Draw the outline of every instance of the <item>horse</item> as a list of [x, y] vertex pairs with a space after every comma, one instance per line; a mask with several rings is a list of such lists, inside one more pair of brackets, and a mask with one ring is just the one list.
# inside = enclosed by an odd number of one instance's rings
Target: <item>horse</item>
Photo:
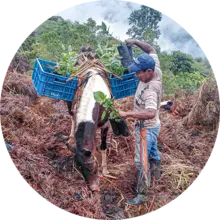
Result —
[[[109, 173], [107, 167], [106, 153], [107, 145], [106, 140], [108, 131], [111, 124], [113, 132], [116, 136], [121, 135], [126, 137], [130, 135], [128, 127], [124, 119], [119, 122], [115, 120], [109, 119], [109, 114], [102, 120], [101, 117], [104, 110], [105, 110], [103, 106], [96, 102], [93, 95], [94, 92], [101, 91], [105, 94], [107, 98], [111, 98], [111, 94], [109, 86], [108, 86], [104, 75], [102, 74], [96, 69], [91, 68], [86, 71], [85, 78], [81, 84], [82, 88], [81, 97], [79, 101], [78, 108], [75, 109], [75, 114], [72, 110], [72, 103], [68, 103], [68, 110], [71, 116], [72, 124], [70, 138], [74, 137], [75, 141], [75, 148], [69, 143], [66, 144], [69, 149], [74, 153], [75, 157], [74, 161], [77, 167], [82, 174], [88, 186], [91, 191], [99, 191], [99, 180], [98, 165], [97, 160], [94, 154], [96, 147], [96, 138], [95, 138], [97, 129], [101, 128], [101, 143], [100, 147], [102, 158], [102, 171], [103, 175], [107, 175]], [[76, 116], [76, 120], [74, 120], [74, 116]]]

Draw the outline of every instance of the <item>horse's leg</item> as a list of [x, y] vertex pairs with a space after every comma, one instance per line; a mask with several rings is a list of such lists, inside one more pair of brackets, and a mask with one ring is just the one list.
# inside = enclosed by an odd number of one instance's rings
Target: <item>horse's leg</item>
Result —
[[74, 133], [75, 123], [74, 118], [75, 117], [71, 116], [71, 131], [69, 137], [70, 139], [74, 139]]
[[[74, 113], [73, 112], [75, 111], [72, 111], [72, 106], [72, 102], [67, 101], [66, 104], [67, 102], [68, 111], [71, 117], [71, 125], [72, 123], [71, 127], [71, 131], [69, 137], [69, 141], [72, 142], [73, 142], [74, 136], [75, 121], [74, 120]], [[73, 107], [74, 108], [75, 108], [75, 104]]]
[[109, 174], [109, 172], [107, 168], [107, 142], [106, 144], [107, 135], [109, 127], [107, 126], [102, 128], [101, 129], [101, 144], [100, 146], [102, 158], [102, 171], [103, 175], [105, 175]]

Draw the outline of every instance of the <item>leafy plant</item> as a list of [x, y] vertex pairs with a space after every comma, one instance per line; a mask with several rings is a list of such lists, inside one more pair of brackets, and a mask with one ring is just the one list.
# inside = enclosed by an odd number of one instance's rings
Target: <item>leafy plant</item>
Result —
[[[66, 53], [62, 53], [62, 56], [59, 62], [57, 62], [57, 64], [54, 69], [54, 73], [60, 74], [66, 76], [67, 72], [71, 75], [72, 74], [73, 74], [77, 71], [79, 67], [78, 66], [74, 66], [77, 60], [77, 53], [74, 51], [72, 51], [72, 48], [70, 44], [68, 47], [68, 52]], [[63, 50], [65, 50], [65, 46], [63, 44], [62, 46]]]
[[120, 120], [119, 114], [117, 110], [117, 108], [116, 110], [113, 104], [113, 100], [111, 98], [107, 98], [105, 94], [103, 92], [99, 91], [93, 93], [95, 101], [101, 105], [105, 108], [104, 112], [102, 114], [101, 119], [104, 120], [108, 114], [109, 116], [109, 118], [112, 119]]
[[100, 59], [109, 70], [113, 73], [118, 73], [116, 74], [121, 75], [123, 74], [125, 69], [122, 65], [120, 59], [123, 57], [120, 57], [117, 48], [118, 44], [111, 43], [110, 41], [106, 41], [106, 44], [104, 45], [98, 44], [98, 48], [96, 49], [96, 53], [98, 54]]

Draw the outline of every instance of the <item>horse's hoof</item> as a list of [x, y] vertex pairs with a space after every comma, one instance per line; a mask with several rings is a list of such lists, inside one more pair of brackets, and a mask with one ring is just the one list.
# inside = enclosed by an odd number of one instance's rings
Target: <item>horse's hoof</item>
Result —
[[89, 187], [92, 192], [100, 192], [100, 187], [98, 186], [96, 187]]
[[99, 178], [98, 181], [96, 181], [91, 184], [89, 184], [89, 189], [93, 192], [99, 192], [100, 191], [99, 182]]

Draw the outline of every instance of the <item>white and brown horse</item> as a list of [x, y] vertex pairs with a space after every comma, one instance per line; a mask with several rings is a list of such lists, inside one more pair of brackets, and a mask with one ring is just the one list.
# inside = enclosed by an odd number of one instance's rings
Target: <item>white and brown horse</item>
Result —
[[[106, 156], [106, 149], [107, 147], [106, 140], [109, 127], [110, 123], [112, 126], [113, 134], [118, 135], [129, 136], [129, 131], [124, 119], [121, 123], [111, 120], [109, 124], [108, 114], [105, 119], [101, 121], [101, 116], [104, 109], [100, 104], [96, 102], [93, 96], [93, 93], [99, 91], [103, 92], [107, 98], [111, 98], [110, 89], [102, 75], [96, 70], [88, 69], [86, 75], [83, 86], [81, 96], [78, 107], [76, 110], [76, 121], [74, 121], [74, 115], [71, 110], [71, 106], [69, 102], [68, 108], [69, 112], [72, 116], [72, 128], [70, 136], [74, 136], [76, 146], [73, 148], [70, 143], [66, 145], [75, 155], [75, 163], [80, 171], [83, 175], [90, 189], [93, 191], [99, 190], [99, 184], [98, 165], [95, 157], [94, 152], [96, 148], [96, 132], [98, 128], [101, 128], [101, 143], [100, 147], [102, 154], [102, 169], [103, 175], [108, 174]], [[76, 122], [75, 131], [74, 130], [74, 122]]]

